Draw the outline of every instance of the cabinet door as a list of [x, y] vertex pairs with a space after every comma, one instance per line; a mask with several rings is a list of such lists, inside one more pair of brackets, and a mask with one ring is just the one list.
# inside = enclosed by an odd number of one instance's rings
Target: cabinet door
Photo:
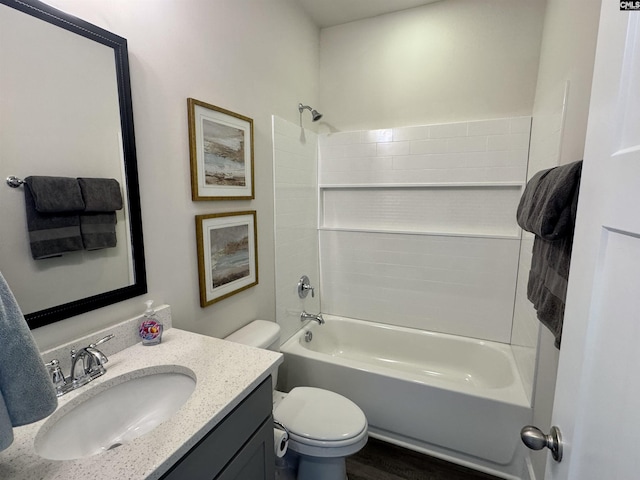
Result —
[[273, 437], [273, 428], [272, 419], [270, 418], [264, 422], [262, 426], [243, 447], [216, 479], [217, 480], [273, 480], [275, 476], [275, 464], [273, 454], [274, 450]]
[[[230, 465], [234, 460], [237, 454], [244, 449], [249, 441], [263, 428], [266, 422], [272, 430], [272, 397], [271, 378], [269, 377], [240, 403], [232, 412], [211, 431], [164, 475], [160, 480], [211, 480]], [[271, 449], [265, 453], [273, 464], [274, 461], [273, 432], [271, 429], [270, 437]]]

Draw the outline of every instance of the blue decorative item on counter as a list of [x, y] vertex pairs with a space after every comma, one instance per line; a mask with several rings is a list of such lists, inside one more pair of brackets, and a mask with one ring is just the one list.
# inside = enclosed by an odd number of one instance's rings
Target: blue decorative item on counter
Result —
[[149, 345], [157, 345], [161, 342], [163, 326], [157, 318], [155, 310], [152, 308], [153, 300], [145, 301], [147, 307], [144, 313], [142, 322], [139, 329], [139, 334], [142, 339], [142, 344], [146, 346]]

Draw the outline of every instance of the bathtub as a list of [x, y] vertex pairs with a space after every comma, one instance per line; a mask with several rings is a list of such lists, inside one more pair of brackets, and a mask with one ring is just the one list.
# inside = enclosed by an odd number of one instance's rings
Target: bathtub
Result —
[[[296, 386], [314, 386], [338, 392], [358, 404], [367, 416], [371, 436], [508, 479], [522, 479], [524, 471], [524, 452], [519, 437], [519, 430], [531, 421], [531, 409], [516, 368], [510, 347], [503, 344], [370, 322], [325, 315], [326, 324], [309, 323], [281, 346], [285, 361], [280, 370], [280, 388], [287, 391]], [[308, 331], [312, 337], [310, 342], [305, 341]]]

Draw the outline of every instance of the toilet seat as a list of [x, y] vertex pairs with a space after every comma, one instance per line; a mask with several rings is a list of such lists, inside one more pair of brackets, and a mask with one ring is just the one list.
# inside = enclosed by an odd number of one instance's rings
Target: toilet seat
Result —
[[365, 415], [357, 405], [345, 397], [334, 392], [312, 387], [296, 387], [280, 401], [274, 411], [274, 418], [288, 428], [290, 441], [289, 448], [299, 453], [321, 457], [337, 457], [349, 455], [359, 451], [367, 442], [367, 423]]

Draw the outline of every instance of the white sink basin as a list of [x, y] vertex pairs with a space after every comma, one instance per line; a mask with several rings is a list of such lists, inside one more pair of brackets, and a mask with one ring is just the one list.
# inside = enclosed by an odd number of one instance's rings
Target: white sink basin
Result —
[[172, 416], [188, 400], [196, 385], [195, 375], [190, 369], [174, 366], [163, 367], [136, 371], [93, 387], [87, 386], [87, 391], [58, 410], [44, 423], [35, 439], [35, 450], [42, 457], [53, 460], [65, 460], [76, 459], [93, 455], [115, 448], [147, 433]]

